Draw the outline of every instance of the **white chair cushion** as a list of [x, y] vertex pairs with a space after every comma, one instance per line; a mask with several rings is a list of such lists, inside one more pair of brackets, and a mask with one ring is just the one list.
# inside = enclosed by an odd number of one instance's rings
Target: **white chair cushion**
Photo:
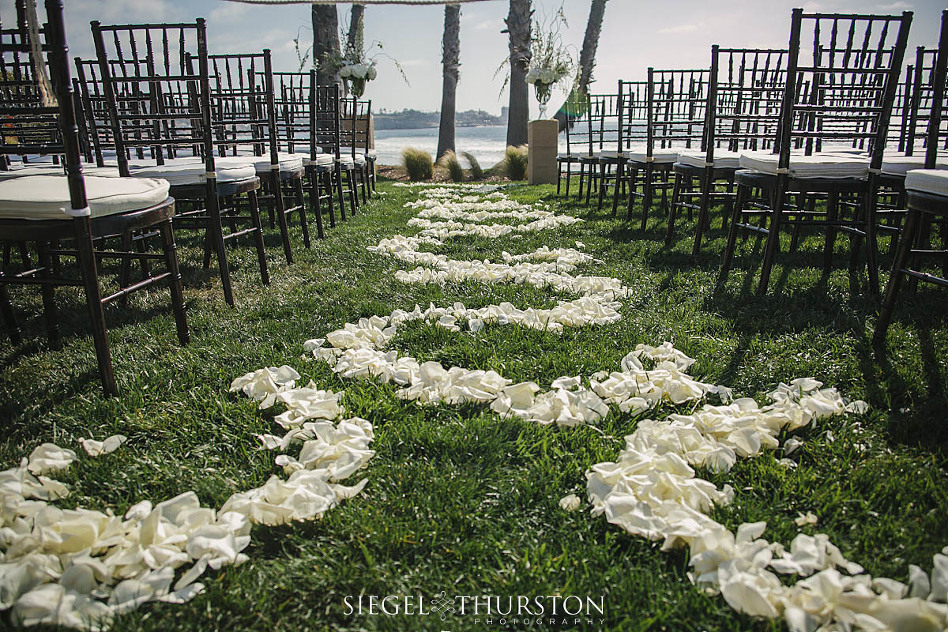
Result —
[[[70, 218], [64, 210], [71, 205], [66, 175], [32, 175], [0, 181], [0, 218], [61, 220]], [[87, 198], [92, 217], [99, 217], [147, 208], [165, 201], [169, 193], [169, 183], [163, 179], [140, 178], [115, 178], [90, 176], [84, 178]]]
[[364, 165], [366, 161], [365, 155], [358, 150], [353, 156], [351, 148], [341, 148], [340, 153], [343, 158], [347, 158], [349, 162], [353, 162], [358, 165]]
[[[718, 168], [731, 168], [736, 169], [740, 167], [740, 153], [716, 148], [714, 152], [713, 167]], [[685, 165], [702, 168], [705, 167], [706, 157], [705, 152], [690, 150], [680, 152], [678, 158], [678, 162]]]
[[[302, 170], [304, 162], [302, 154], [291, 154], [282, 152], [278, 152], [279, 168], [281, 172], [287, 173]], [[264, 174], [269, 172], [271, 164], [269, 155], [262, 157], [252, 157], [257, 174]], [[306, 158], [309, 158], [307, 153]]]
[[327, 154], [318, 154], [315, 161], [307, 158], [307, 164], [311, 166], [331, 166], [334, 164], [335, 160], [334, 156]]
[[948, 170], [936, 169], [916, 169], [908, 172], [906, 176], [905, 185], [906, 190], [942, 196], [948, 196]]
[[[147, 166], [138, 166], [142, 163], [137, 163], [134, 168], [130, 163], [130, 174], [135, 177], [145, 177], [162, 178], [169, 181], [172, 186], [197, 185], [206, 183], [205, 162], [199, 157], [183, 157], [173, 159], [160, 166], [152, 164]], [[236, 182], [256, 177], [256, 170], [253, 163], [244, 157], [215, 157], [215, 170], [218, 183]]]
[[369, 149], [364, 152], [367, 159], [376, 159], [377, 157], [377, 151], [374, 149]]
[[6, 171], [0, 171], [0, 180], [36, 175], [57, 176], [65, 175], [63, 166], [49, 163], [36, 165], [30, 164], [23, 166], [22, 163], [17, 163]]
[[[883, 162], [881, 169], [883, 174], [893, 176], [905, 177], [908, 171], [925, 168], [925, 156], [924, 151], [920, 155], [906, 156], [898, 154], [884, 154]], [[948, 156], [938, 155], [936, 161], [935, 169], [948, 169]]]
[[605, 150], [601, 151], [595, 152], [595, 157], [603, 159], [612, 159], [614, 160], [625, 156], [624, 152], [613, 150]]
[[[796, 178], [856, 178], [867, 177], [869, 164], [868, 160], [861, 157], [849, 156], [841, 154], [828, 154], [821, 153], [808, 156], [799, 154], [791, 154], [789, 168], [789, 176]], [[740, 157], [740, 167], [768, 174], [777, 174], [779, 156], [768, 152], [743, 152]]]
[[[652, 162], [662, 164], [671, 164], [677, 161], [679, 153], [684, 149], [683, 148], [653, 148], [652, 155]], [[647, 162], [648, 155], [646, 146], [631, 147], [627, 153], [629, 160], [634, 162], [643, 163]]]
[[338, 161], [342, 164], [350, 165], [354, 165], [355, 162], [351, 155], [341, 155]]
[[845, 145], [821, 143], [820, 154], [839, 154], [863, 156], [868, 158], [868, 154], [866, 150], [852, 147], [852, 145]]

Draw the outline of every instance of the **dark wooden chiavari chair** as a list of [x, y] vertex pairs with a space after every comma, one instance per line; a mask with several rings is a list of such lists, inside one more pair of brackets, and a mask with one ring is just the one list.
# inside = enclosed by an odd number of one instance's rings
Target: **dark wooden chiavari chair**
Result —
[[308, 192], [310, 215], [315, 218], [318, 238], [325, 237], [323, 214], [324, 205], [328, 211], [331, 226], [335, 226], [333, 174], [333, 158], [328, 154], [311, 154], [311, 149], [321, 152], [319, 148], [311, 147], [311, 83], [312, 77], [310, 72], [274, 72], [274, 95], [278, 149], [282, 153], [301, 158], [304, 166], [304, 179], [293, 184], [298, 187], [294, 194], [294, 199], [302, 204], [300, 214], [306, 248], [311, 246], [305, 202], [301, 202], [304, 198], [304, 192]]
[[[662, 207], [668, 209], [668, 193], [673, 164], [677, 161], [678, 153], [684, 150], [700, 149], [703, 135], [709, 70], [699, 69], [677, 70], [662, 70], [649, 68], [647, 83], [647, 122], [645, 146], [629, 150], [626, 156], [629, 168], [642, 173], [642, 209], [641, 229], [645, 230], [656, 190], [660, 190], [662, 194]], [[635, 187], [631, 188], [628, 207], [628, 218], [632, 218], [634, 202], [637, 196]]]
[[[948, 79], [948, 9], [942, 12], [939, 42], [934, 67], [925, 81], [916, 82], [916, 87], [926, 92], [924, 99], [929, 99], [926, 114], [925, 164], [923, 169], [908, 171], [904, 185], [907, 192], [907, 214], [902, 237], [899, 242], [895, 258], [883, 299], [882, 307], [874, 331], [872, 341], [876, 348], [881, 347], [894, 314], [897, 300], [906, 280], [913, 286], [922, 281], [948, 288], [948, 171], [937, 168], [938, 152], [944, 150], [948, 141], [948, 118], [945, 101]], [[941, 221], [941, 249], [933, 248], [930, 226], [935, 221]], [[924, 261], [941, 258], [941, 271], [938, 275], [925, 270]]]
[[[741, 49], [723, 48], [715, 44], [712, 48], [704, 136], [700, 150], [682, 151], [673, 167], [675, 174], [675, 185], [666, 236], [666, 246], [672, 243], [680, 208], [688, 209], [689, 219], [693, 210], [698, 210], [698, 219], [692, 253], [698, 255], [704, 231], [709, 223], [709, 208], [713, 202], [733, 202], [734, 175], [739, 167], [739, 156], [742, 151], [764, 151], [772, 148], [780, 120], [780, 111], [786, 79], [787, 50], [769, 49]], [[716, 190], [719, 183], [726, 185], [726, 191]], [[698, 190], [693, 189], [694, 181], [698, 181]]]
[[[719, 282], [727, 280], [739, 230], [751, 230], [767, 236], [758, 288], [760, 294], [767, 290], [784, 225], [825, 231], [823, 275], [829, 274], [837, 232], [865, 235], [870, 291], [878, 291], [874, 208], [890, 117], [898, 85], [912, 15], [853, 15], [808, 13], [796, 8], [792, 15], [787, 80], [776, 152], [767, 156], [743, 154], [740, 162], [743, 169], [736, 174], [738, 190]], [[767, 191], [773, 202], [770, 209], [764, 212], [748, 209], [746, 202], [751, 187]], [[826, 196], [826, 210], [806, 205], [793, 206], [788, 202], [793, 194]], [[855, 151], [868, 152], [868, 156], [837, 154], [838, 145]], [[850, 206], [842, 203], [846, 197], [858, 200]], [[835, 151], [819, 153], [832, 145]], [[754, 222], [754, 217], [763, 218], [765, 223]]]
[[[567, 119], [564, 131], [565, 137], [565, 152], [557, 154], [557, 195], [562, 193], [568, 198], [573, 165], [579, 165], [580, 157], [584, 154], [588, 140], [588, 129], [585, 125], [585, 116], [590, 104], [589, 96], [573, 90], [568, 97], [566, 105], [566, 115]], [[562, 185], [565, 178], [565, 192]]]
[[367, 154], [369, 139], [369, 102], [360, 100], [354, 96], [341, 99], [341, 127], [340, 134], [342, 147], [341, 152], [351, 158], [355, 168], [353, 173], [356, 181], [353, 186], [357, 186], [361, 196], [361, 204], [365, 204], [370, 194], [369, 171], [370, 164]]
[[617, 153], [618, 159], [616, 177], [617, 185], [614, 190], [612, 211], [613, 217], [617, 214], [620, 197], [627, 192], [630, 197], [642, 194], [638, 190], [641, 180], [639, 166], [629, 163], [628, 157], [631, 153], [643, 151], [648, 137], [648, 89], [646, 81], [626, 81], [620, 80], [618, 84], [619, 104], [619, 117]]
[[[101, 79], [108, 109], [120, 174], [163, 178], [170, 181], [174, 198], [190, 207], [176, 218], [176, 226], [203, 230], [205, 235], [204, 267], [209, 267], [212, 256], [216, 255], [225, 301], [230, 305], [235, 304], [225, 242], [249, 235], [254, 241], [262, 283], [270, 284], [257, 196], [261, 182], [250, 159], [226, 160], [216, 158], [211, 111], [211, 93], [205, 22], [201, 17], [193, 23], [124, 25], [102, 25], [97, 21], [91, 22]], [[225, 235], [222, 218], [226, 218], [230, 231]]]
[[346, 220], [345, 209], [347, 199], [350, 213], [355, 214], [358, 205], [355, 190], [355, 162], [352, 156], [341, 152], [341, 97], [338, 84], [323, 86], [316, 85], [315, 71], [311, 71], [310, 88], [310, 128], [311, 156], [318, 158], [319, 153], [333, 157], [333, 180], [340, 212], [340, 220]]
[[260, 203], [268, 208], [272, 227], [275, 223], [279, 226], [286, 262], [292, 264], [293, 258], [286, 215], [298, 212], [302, 207], [301, 203], [288, 209], [283, 193], [283, 181], [302, 180], [304, 170], [301, 157], [279, 154], [276, 128], [274, 88], [270, 50], [266, 49], [260, 53], [209, 55], [211, 90], [210, 98], [215, 149], [220, 157], [234, 156], [251, 161], [263, 185], [262, 192], [258, 197]]
[[602, 189], [611, 168], [617, 163], [614, 147], [618, 146], [619, 112], [619, 98], [617, 94], [590, 94], [589, 99], [589, 106], [586, 119], [588, 133], [586, 137], [586, 147], [583, 153], [579, 154], [580, 178], [578, 196], [583, 199], [585, 189], [585, 203], [589, 204], [592, 192], [597, 191], [600, 208], [604, 193]]
[[[0, 181], [0, 241], [35, 242], [39, 265], [18, 271], [5, 268], [0, 273], [0, 311], [15, 343], [21, 336], [9, 298], [7, 285], [40, 285], [48, 336], [52, 345], [58, 346], [60, 335], [54, 291], [55, 286], [82, 286], [91, 323], [101, 382], [105, 393], [112, 396], [117, 390], [104, 315], [104, 306], [131, 293], [162, 283], [168, 283], [180, 343], [187, 344], [189, 336], [172, 226], [176, 200], [168, 196], [168, 184], [157, 179], [83, 177], [74, 96], [68, 60], [61, 0], [46, 0], [47, 24], [40, 33], [40, 44], [25, 25], [3, 33], [0, 42], [0, 114], [4, 121], [4, 143], [0, 144], [0, 153], [51, 154], [64, 156], [65, 175], [25, 175]], [[104, 296], [100, 288], [99, 264], [111, 258], [126, 262], [129, 258], [163, 260], [166, 270], [133, 283], [120, 282], [119, 290]], [[105, 248], [112, 237], [143, 230], [159, 235], [163, 251], [154, 253], [132, 252]], [[61, 261], [68, 257], [77, 261], [78, 278], [69, 275]], [[19, 1], [18, 14], [27, 10], [25, 2]], [[36, 57], [41, 48], [49, 61]], [[50, 76], [48, 83], [44, 76], [47, 62]]]

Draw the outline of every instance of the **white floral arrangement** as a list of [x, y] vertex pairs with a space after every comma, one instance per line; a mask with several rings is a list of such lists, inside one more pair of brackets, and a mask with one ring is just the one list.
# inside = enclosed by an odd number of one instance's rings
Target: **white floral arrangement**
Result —
[[564, 78], [569, 72], [569, 68], [562, 67], [556, 68], [543, 67], [535, 66], [531, 66], [528, 71], [526, 77], [526, 82], [532, 84], [539, 84], [554, 85]]
[[367, 81], [376, 79], [377, 75], [377, 71], [374, 62], [361, 62], [357, 63], [349, 63], [342, 66], [339, 70], [339, 76], [344, 79], [357, 79]]

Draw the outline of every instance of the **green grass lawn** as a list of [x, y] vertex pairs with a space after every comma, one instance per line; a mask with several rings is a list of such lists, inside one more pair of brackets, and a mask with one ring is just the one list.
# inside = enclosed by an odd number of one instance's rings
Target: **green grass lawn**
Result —
[[[735, 614], [721, 597], [703, 595], [688, 581], [688, 551], [666, 552], [583, 511], [565, 512], [557, 502], [570, 492], [585, 497], [585, 471], [594, 464], [615, 459], [641, 416], [613, 412], [595, 428], [560, 429], [504, 418], [474, 404], [424, 407], [396, 398], [394, 385], [340, 379], [323, 363], [304, 358], [303, 343], [361, 318], [419, 304], [483, 306], [508, 301], [520, 307], [550, 307], [558, 296], [546, 290], [511, 284], [406, 285], [393, 280], [395, 270], [414, 267], [365, 251], [384, 237], [418, 232], [404, 224], [417, 213], [403, 207], [417, 192], [382, 182], [383, 196], [305, 251], [298, 226], [294, 229], [295, 265], [286, 267], [275, 230], [267, 238], [272, 284], [262, 288], [252, 247], [231, 250], [237, 308], [225, 306], [215, 272], [201, 269], [200, 241], [193, 232], [178, 235], [192, 343], [179, 348], [165, 290], [131, 297], [127, 307], [106, 312], [120, 396], [103, 398], [81, 299], [75, 291], [59, 290], [65, 348], [51, 351], [45, 341], [38, 292], [10, 291], [26, 331], [24, 345], [0, 341], [1, 468], [13, 467], [39, 443], [49, 441], [78, 450], [80, 459], [59, 477], [73, 492], [58, 505], [123, 512], [140, 499], [160, 501], [193, 489], [205, 506], [220, 507], [232, 493], [260, 485], [279, 469], [253, 436], [278, 430], [272, 420], [281, 407], [261, 411], [249, 398], [227, 392], [232, 379], [262, 367], [288, 364], [323, 389], [343, 390], [346, 409], [374, 424], [376, 455], [355, 479], [368, 478], [364, 493], [335, 507], [320, 520], [274, 528], [254, 526], [248, 563], [205, 575], [206, 593], [183, 605], [151, 604], [115, 619], [115, 630], [450, 630], [547, 629], [550, 624], [501, 627], [468, 617], [348, 615], [345, 603], [364, 595], [576, 595], [603, 598], [605, 623], [579, 628], [618, 630], [780, 630], [784, 625]], [[514, 186], [506, 192], [520, 201], [545, 203], [586, 220], [571, 226], [514, 237], [451, 239], [437, 250], [454, 259], [500, 259], [501, 250], [524, 254], [541, 246], [572, 247], [578, 239], [602, 262], [581, 267], [580, 273], [616, 277], [632, 290], [619, 323], [553, 332], [490, 326], [475, 335], [416, 322], [401, 329], [391, 346], [424, 361], [495, 371], [515, 381], [533, 380], [546, 389], [556, 377], [617, 369], [620, 359], [640, 343], [657, 345], [667, 340], [698, 361], [689, 373], [759, 401], [780, 382], [810, 375], [871, 406], [864, 416], [837, 417], [794, 433], [804, 440], [791, 470], [778, 463], [781, 451], [742, 461], [729, 473], [701, 476], [736, 489], [735, 502], [712, 515], [733, 531], [741, 522], [768, 521], [767, 539], [787, 544], [799, 530], [793, 518], [811, 510], [820, 520], [803, 531], [826, 533], [845, 555], [874, 575], [907, 581], [909, 563], [931, 570], [932, 556], [948, 544], [948, 313], [945, 292], [926, 286], [900, 304], [883, 353], [875, 353], [869, 344], [879, 305], [862, 293], [864, 278], [849, 279], [847, 243], [839, 239], [837, 270], [823, 279], [820, 240], [805, 240], [799, 253], [779, 257], [767, 297], [754, 294], [760, 247], [744, 243], [725, 287], [714, 288], [725, 237], [718, 219], [697, 258], [690, 257], [693, 223], [681, 223], [674, 247], [663, 247], [665, 219], [655, 212], [647, 229], [554, 195], [554, 187]], [[117, 452], [93, 460], [80, 451], [79, 439], [118, 433], [130, 438]], [[668, 406], [647, 415], [654, 418], [676, 410]]]

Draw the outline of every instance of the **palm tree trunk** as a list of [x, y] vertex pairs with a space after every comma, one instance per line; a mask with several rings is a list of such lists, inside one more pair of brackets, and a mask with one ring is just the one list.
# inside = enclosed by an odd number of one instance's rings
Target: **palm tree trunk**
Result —
[[[361, 59], [364, 48], [364, 23], [363, 19], [365, 7], [361, 4], [354, 3], [351, 7], [350, 12], [350, 21], [347, 36], [346, 55], [352, 54], [354, 59]], [[350, 82], [343, 82], [344, 96], [350, 96], [349, 90]]]
[[[586, 94], [590, 83], [595, 65], [596, 54], [607, 0], [591, 0], [590, 12], [580, 56], [580, 71], [578, 81], [574, 89], [582, 94]], [[559, 121], [559, 129], [563, 130], [569, 122], [568, 108], [569, 98], [565, 104], [558, 110], [554, 118]]]
[[445, 6], [445, 18], [443, 40], [443, 87], [440, 120], [439, 138], [437, 154], [438, 159], [447, 151], [455, 151], [455, 131], [456, 89], [459, 76], [460, 40], [460, 21], [461, 7], [457, 4]]
[[350, 11], [350, 21], [349, 30], [347, 36], [347, 40], [349, 49], [357, 49], [361, 51], [364, 46], [363, 30], [364, 26], [363, 15], [364, 17], [365, 6], [361, 4], [352, 4]]
[[509, 0], [509, 16], [505, 20], [509, 37], [510, 94], [508, 116], [507, 145], [521, 145], [527, 143], [527, 124], [529, 116], [528, 86], [525, 79], [531, 58], [531, 21], [532, 15], [531, 0]]
[[336, 62], [341, 57], [338, 27], [338, 17], [336, 5], [314, 4], [312, 8], [313, 44], [313, 57], [317, 65], [317, 84], [322, 85], [329, 85], [333, 83], [341, 83], [337, 73]]

